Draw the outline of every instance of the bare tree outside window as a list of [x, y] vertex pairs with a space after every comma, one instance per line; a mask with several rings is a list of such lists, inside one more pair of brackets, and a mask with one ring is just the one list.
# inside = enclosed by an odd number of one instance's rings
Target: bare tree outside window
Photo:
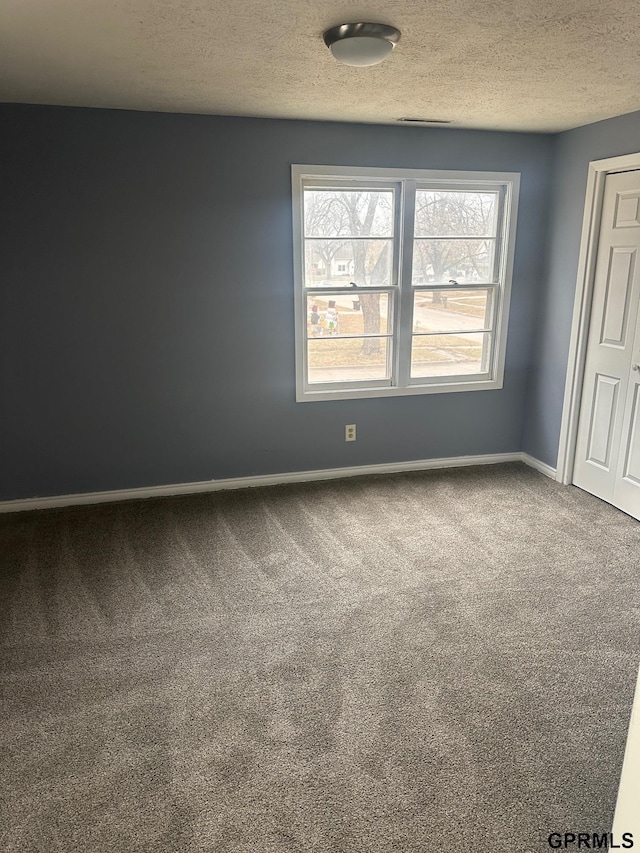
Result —
[[331, 271], [333, 259], [340, 251], [344, 245], [344, 241], [335, 238], [345, 230], [345, 219], [342, 211], [332, 203], [331, 194], [315, 191], [306, 191], [305, 196], [305, 231], [307, 235], [321, 238], [313, 241], [313, 254], [319, 258], [319, 265], [312, 254], [311, 261], [311, 268], [307, 270], [308, 284], [314, 284], [313, 278], [324, 278], [324, 271]]
[[[307, 270], [314, 270], [314, 254], [318, 257], [320, 265], [330, 283], [334, 257], [348, 258], [351, 268], [344, 277], [337, 277], [335, 284], [339, 286], [382, 286], [391, 284], [393, 221], [393, 192], [369, 190], [346, 191], [342, 190], [306, 190], [305, 195], [305, 231], [307, 246]], [[373, 336], [381, 333], [381, 309], [380, 293], [360, 293], [358, 297], [363, 317], [363, 338], [360, 352], [367, 355], [380, 352], [381, 340]]]
[[[497, 212], [497, 198], [495, 193], [452, 191], [417, 190], [413, 266], [413, 284], [447, 283], [451, 280], [461, 283], [487, 281], [492, 278], [493, 255], [495, 250], [495, 220]], [[442, 292], [434, 289], [432, 296], [434, 302], [442, 302]]]

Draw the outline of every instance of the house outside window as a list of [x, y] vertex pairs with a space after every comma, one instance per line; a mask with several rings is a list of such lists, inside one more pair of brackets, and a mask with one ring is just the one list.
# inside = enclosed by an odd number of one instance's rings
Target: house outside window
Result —
[[519, 183], [518, 173], [456, 172], [372, 169], [297, 165], [292, 167], [293, 195], [297, 400], [302, 401], [493, 389], [502, 387]]

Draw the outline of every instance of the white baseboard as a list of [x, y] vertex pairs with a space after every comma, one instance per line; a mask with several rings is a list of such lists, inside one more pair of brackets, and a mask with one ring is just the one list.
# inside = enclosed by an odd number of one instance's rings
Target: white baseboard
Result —
[[634, 843], [640, 836], [640, 810], [638, 806], [638, 792], [640, 788], [640, 675], [639, 673], [632, 710], [620, 782], [613, 825], [613, 832], [615, 839], [619, 843], [623, 833], [633, 833]]
[[556, 469], [531, 456], [525, 452], [520, 455], [522, 462], [550, 478], [556, 480], [557, 478], [557, 473]]
[[237, 489], [286, 483], [323, 480], [377, 474], [404, 472], [443, 468], [493, 464], [520, 461], [535, 468], [548, 476], [556, 478], [554, 470], [520, 451], [511, 453], [491, 454], [420, 460], [298, 472], [252, 476], [157, 486], [46, 497], [37, 497], [0, 502], [0, 513], [4, 513], [87, 504], [94, 504], [209, 492], [227, 489]]

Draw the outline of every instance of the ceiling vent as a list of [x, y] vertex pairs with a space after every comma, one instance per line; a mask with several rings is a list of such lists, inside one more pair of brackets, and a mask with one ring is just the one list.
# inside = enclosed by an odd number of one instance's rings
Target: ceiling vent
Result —
[[401, 123], [424, 124], [438, 124], [443, 125], [450, 124], [453, 122], [450, 120], [437, 119], [423, 118], [404, 117], [396, 119], [396, 121]]

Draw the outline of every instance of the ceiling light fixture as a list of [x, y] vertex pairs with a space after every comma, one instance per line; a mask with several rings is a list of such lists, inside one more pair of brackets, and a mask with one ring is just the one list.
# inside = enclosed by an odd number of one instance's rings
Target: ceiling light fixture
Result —
[[337, 61], [350, 66], [370, 66], [380, 63], [390, 54], [400, 38], [400, 32], [395, 28], [387, 25], [376, 23], [351, 23], [336, 26], [326, 31], [323, 36], [325, 43]]

